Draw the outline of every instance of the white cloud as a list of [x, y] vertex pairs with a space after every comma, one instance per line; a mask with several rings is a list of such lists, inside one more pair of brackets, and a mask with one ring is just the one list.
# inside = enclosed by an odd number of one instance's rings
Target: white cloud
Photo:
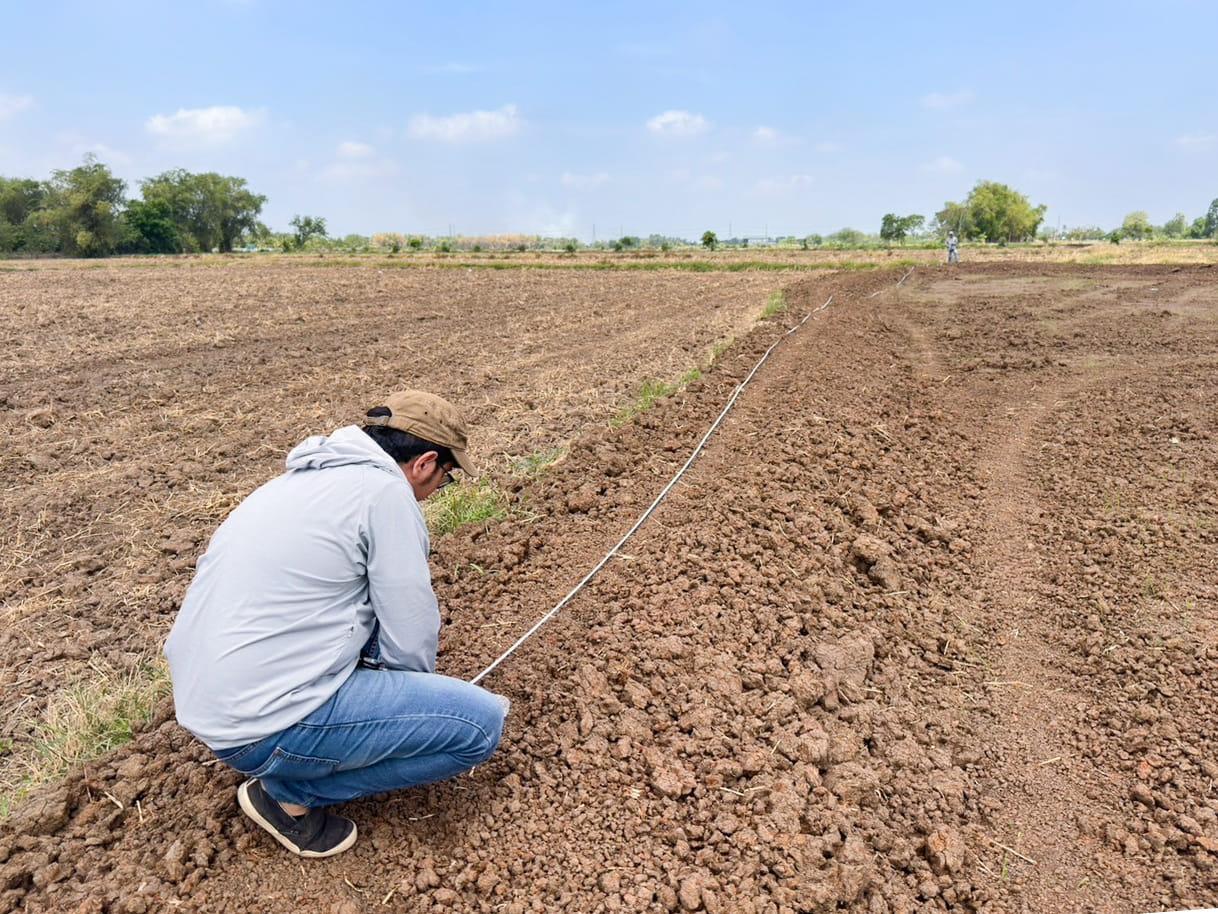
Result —
[[944, 110], [953, 109], [967, 104], [975, 99], [975, 94], [972, 90], [963, 89], [948, 93], [934, 92], [922, 96], [920, 100], [922, 107], [934, 110]]
[[806, 189], [814, 183], [813, 177], [806, 174], [796, 174], [792, 175], [760, 179], [755, 186], [756, 193], [768, 195], [791, 192]]
[[16, 96], [0, 93], [0, 121], [6, 120], [25, 110], [33, 107], [34, 101], [32, 97], [27, 95]]
[[947, 175], [961, 172], [964, 166], [957, 160], [949, 156], [943, 155], [921, 165], [923, 171], [931, 173]]
[[758, 126], [752, 133], [753, 139], [757, 142], [763, 145], [776, 145], [781, 138], [780, 132], [773, 128], [766, 126]]
[[580, 174], [565, 172], [560, 176], [560, 183], [565, 187], [576, 189], [591, 189], [602, 185], [610, 181], [610, 177], [605, 171], [592, 174]]
[[648, 130], [655, 134], [663, 136], [680, 137], [694, 136], [704, 133], [711, 128], [710, 122], [701, 115], [682, 110], [668, 110], [648, 120], [646, 125]]
[[518, 133], [523, 123], [515, 105], [509, 104], [493, 111], [478, 110], [439, 117], [424, 114], [412, 117], [407, 128], [410, 135], [416, 138], [451, 143], [484, 142], [506, 138]]
[[375, 151], [373, 147], [368, 144], [356, 141], [343, 141], [338, 145], [336, 153], [339, 159], [355, 160], [356, 159], [366, 159], [372, 156]]
[[100, 161], [110, 166], [125, 167], [132, 164], [132, 157], [121, 150], [73, 130], [67, 130], [57, 134], [55, 138], [58, 145], [72, 158], [77, 160], [89, 154], [96, 156]]
[[393, 177], [400, 173], [397, 164], [389, 159], [382, 158], [378, 159], [343, 159], [330, 164], [319, 171], [319, 177], [323, 180], [335, 183], [344, 183]]
[[155, 115], [146, 120], [146, 129], [152, 134], [174, 142], [216, 145], [228, 142], [240, 133], [260, 124], [264, 118], [264, 112], [260, 110], [246, 110], [236, 106], [212, 106], [198, 109], [180, 109], [172, 115]]
[[761, 125], [753, 129], [750, 135], [755, 145], [770, 148], [802, 145], [804, 141], [781, 130], [769, 126]]
[[1188, 134], [1177, 137], [1175, 141], [1178, 146], [1187, 149], [1205, 149], [1218, 144], [1218, 136], [1211, 134]]

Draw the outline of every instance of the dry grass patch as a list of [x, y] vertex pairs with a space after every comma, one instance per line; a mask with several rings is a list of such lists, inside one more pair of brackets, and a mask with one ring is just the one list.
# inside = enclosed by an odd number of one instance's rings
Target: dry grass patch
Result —
[[0, 784], [0, 817], [6, 816], [13, 805], [34, 787], [62, 778], [70, 771], [129, 742], [137, 731], [149, 721], [158, 702], [170, 694], [171, 688], [167, 665], [161, 657], [146, 660], [125, 671], [118, 671], [94, 665], [99, 674], [95, 679], [77, 684], [58, 693], [36, 725], [29, 747], [11, 760], [7, 775]]

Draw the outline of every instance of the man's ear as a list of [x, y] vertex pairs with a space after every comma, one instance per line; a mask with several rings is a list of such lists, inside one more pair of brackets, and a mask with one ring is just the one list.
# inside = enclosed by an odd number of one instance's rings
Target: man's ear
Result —
[[414, 480], [424, 480], [433, 473], [438, 460], [438, 451], [427, 451], [408, 462], [405, 472], [408, 478]]

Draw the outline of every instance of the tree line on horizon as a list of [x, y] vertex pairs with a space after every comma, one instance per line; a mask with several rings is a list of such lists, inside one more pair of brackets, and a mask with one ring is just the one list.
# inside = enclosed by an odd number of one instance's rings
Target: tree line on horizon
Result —
[[[345, 250], [422, 250], [425, 236], [404, 236], [392, 233], [328, 240], [324, 218], [298, 215], [291, 220], [292, 233], [274, 233], [258, 219], [267, 198], [252, 191], [244, 178], [176, 169], [139, 181], [139, 198], [127, 198], [127, 185], [91, 154], [76, 168], [53, 171], [48, 180], [0, 177], [0, 254], [52, 254], [86, 257], [126, 254], [229, 252], [245, 244], [288, 251], [337, 244]], [[929, 242], [953, 232], [962, 240], [1012, 244], [1037, 238], [1046, 210], [1009, 186], [993, 181], [978, 181], [963, 202], [948, 201], [928, 222], [922, 215], [885, 213], [877, 237], [881, 243]], [[1109, 231], [1094, 227], [1074, 228], [1061, 233], [1040, 231], [1039, 237], [1114, 241], [1165, 238], [1218, 239], [1218, 202], [1215, 198], [1204, 215], [1191, 221], [1181, 212], [1162, 226], [1153, 226], [1144, 210], [1130, 213], [1119, 228]], [[868, 244], [876, 237], [849, 227], [827, 236], [813, 235], [780, 239], [804, 247], [847, 247]], [[645, 240], [632, 235], [595, 245], [616, 251], [637, 249], [658, 238], [663, 249], [695, 242], [655, 235]], [[748, 238], [720, 241], [713, 231], [706, 231], [699, 242], [710, 250], [722, 244], [748, 246]], [[458, 247], [454, 238], [440, 239], [426, 245], [430, 250], [450, 251]], [[569, 254], [582, 246], [574, 239], [557, 240]], [[511, 249], [527, 250], [525, 242], [514, 242]]]
[[243, 238], [263, 228], [257, 219], [267, 198], [250, 190], [244, 178], [174, 169], [141, 181], [139, 199], [127, 199], [126, 184], [93, 156], [87, 156], [80, 166], [54, 171], [48, 180], [0, 177], [0, 250], [5, 252], [93, 257], [119, 253], [179, 253], [232, 250]]
[[1035, 238], [1077, 240], [1106, 240], [1118, 243], [1124, 240], [1177, 239], [1218, 239], [1218, 199], [1212, 200], [1206, 213], [1190, 222], [1184, 213], [1178, 213], [1161, 226], [1152, 225], [1146, 211], [1130, 212], [1117, 229], [1107, 230], [1093, 226], [1076, 227], [1061, 231], [1043, 228], [1045, 205], [1033, 206], [1027, 197], [1007, 185], [991, 181], [979, 181], [963, 202], [948, 201], [935, 215], [927, 232], [921, 232], [926, 220], [920, 215], [899, 216], [891, 212], [883, 216], [879, 236], [881, 240], [903, 242], [908, 238], [928, 235], [941, 238], [953, 231], [961, 240], [1006, 243], [1029, 241]]

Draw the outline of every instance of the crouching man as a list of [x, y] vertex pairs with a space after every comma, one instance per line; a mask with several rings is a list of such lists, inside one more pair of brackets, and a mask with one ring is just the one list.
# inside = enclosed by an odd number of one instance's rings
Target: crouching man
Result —
[[354, 425], [305, 440], [287, 455], [287, 471], [249, 495], [219, 527], [203, 555], [166, 644], [178, 721], [211, 749], [221, 761], [249, 777], [237, 790], [240, 809], [290, 851], [303, 857], [328, 857], [352, 847], [357, 825], [326, 808], [359, 797], [447, 779], [486, 760], [499, 743], [508, 702], [474, 685], [434, 673], [440, 620], [428, 566], [429, 538], [419, 503], [451, 482], [456, 468], [472, 475], [465, 427], [456, 409], [437, 395], [406, 390], [368, 412], [362, 428]]

